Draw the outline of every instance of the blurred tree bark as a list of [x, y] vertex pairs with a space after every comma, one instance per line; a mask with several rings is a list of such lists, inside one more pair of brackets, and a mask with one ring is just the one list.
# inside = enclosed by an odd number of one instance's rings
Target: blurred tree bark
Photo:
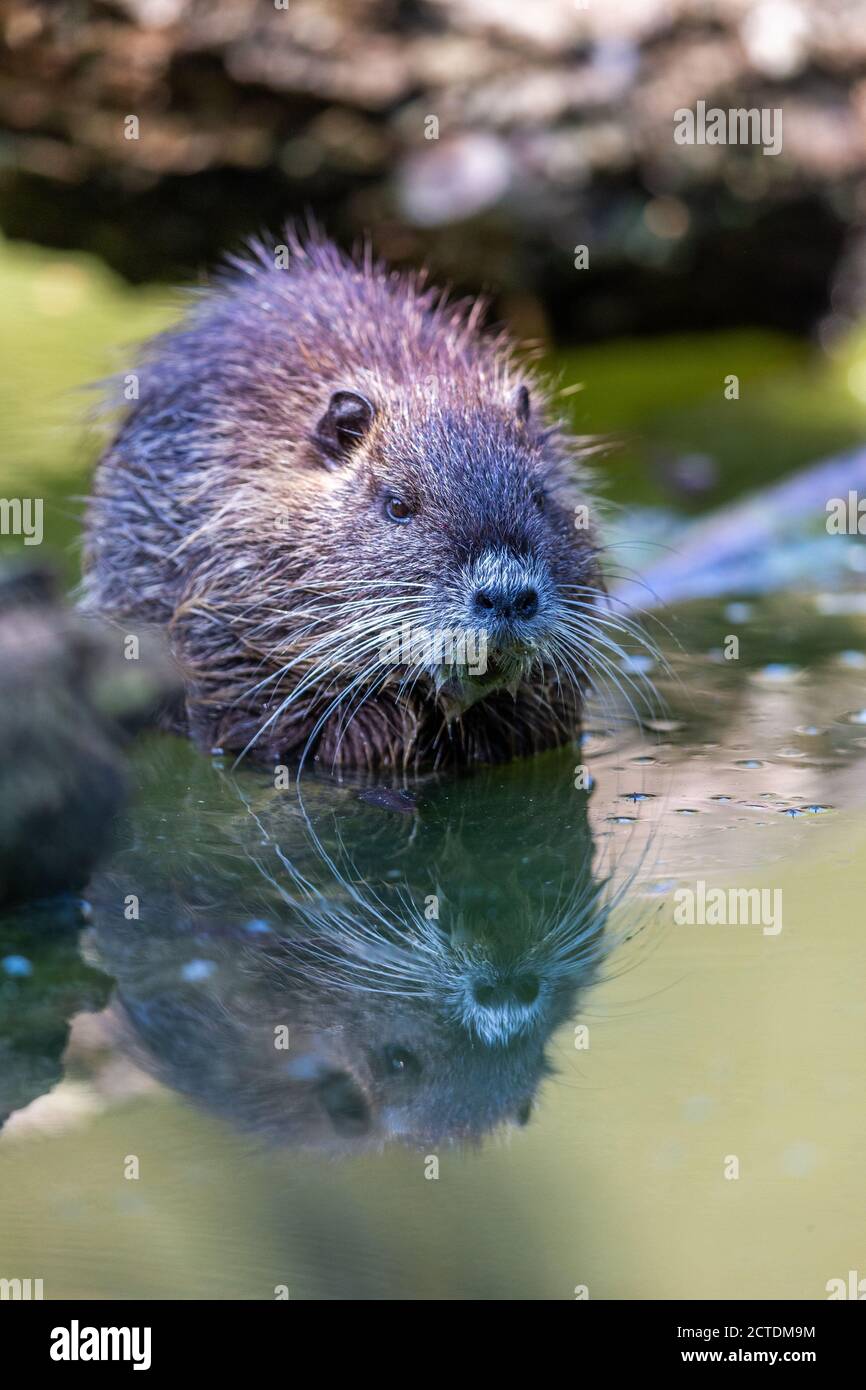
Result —
[[[373, 230], [376, 249], [397, 263], [429, 258], [435, 271], [468, 288], [494, 286], [523, 327], [583, 336], [751, 320], [803, 329], [825, 310], [834, 273], [842, 265], [837, 318], [860, 310], [860, 225], [866, 209], [866, 4], [859, 0], [643, 0], [112, 0], [3, 0], [0, 96], [3, 151], [0, 214], [11, 235], [93, 250], [133, 280], [193, 273], [243, 237], [311, 208], [344, 241]], [[784, 145], [775, 157], [754, 145], [677, 145], [673, 113], [700, 100], [710, 105], [784, 109]], [[574, 268], [578, 245], [589, 247], [590, 276]]]

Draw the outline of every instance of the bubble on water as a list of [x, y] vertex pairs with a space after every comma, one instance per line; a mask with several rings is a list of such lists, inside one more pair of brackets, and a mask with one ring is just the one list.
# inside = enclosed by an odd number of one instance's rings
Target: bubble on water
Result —
[[22, 978], [30, 976], [34, 970], [29, 959], [21, 955], [12, 954], [3, 958], [0, 964], [7, 975], [13, 978]]
[[856, 650], [846, 650], [839, 653], [837, 658], [839, 663], [846, 668], [859, 670], [866, 669], [866, 653]]
[[742, 760], [738, 760], [735, 764], [735, 766], [750, 770], [759, 769], [763, 767], [763, 763], [761, 761], [754, 759], [746, 759]]
[[195, 983], [208, 979], [216, 969], [216, 962], [205, 959], [193, 959], [186, 963], [180, 970], [181, 978], [186, 982]]
[[730, 803], [733, 799], [730, 795], [724, 794], [714, 794], [708, 799], [721, 803]]
[[793, 747], [785, 747], [777, 751], [777, 756], [790, 759], [799, 759], [806, 756], [804, 750]]
[[782, 809], [781, 813], [790, 817], [797, 817], [806, 813], [802, 808], [796, 807], [787, 807]]
[[639, 792], [630, 792], [621, 795], [620, 799], [624, 799], [636, 802], [640, 802], [652, 799], [656, 799], [654, 794]]
[[637, 818], [633, 816], [619, 815], [614, 816], [609, 816], [605, 818], [607, 822], [617, 824], [627, 824], [636, 823]]
[[654, 756], [648, 755], [641, 755], [630, 759], [631, 763], [638, 765], [655, 765], [658, 761]]
[[809, 737], [817, 737], [822, 736], [827, 733], [826, 728], [813, 725], [798, 726], [793, 730], [796, 734]]
[[728, 621], [733, 623], [740, 622], [747, 622], [751, 619], [754, 610], [752, 605], [744, 602], [731, 602], [724, 608], [724, 615]]
[[820, 814], [828, 812], [833, 809], [831, 806], [819, 804], [807, 804], [802, 808], [804, 812], [811, 814]]
[[866, 708], [854, 711], [850, 711], [842, 716], [842, 721], [857, 725], [866, 725]]
[[676, 808], [674, 814], [681, 815], [690, 816], [699, 814], [698, 809], [685, 807], [683, 808]]
[[653, 732], [664, 733], [671, 733], [679, 731], [686, 727], [683, 721], [660, 719], [653, 719], [645, 721], [645, 727]]

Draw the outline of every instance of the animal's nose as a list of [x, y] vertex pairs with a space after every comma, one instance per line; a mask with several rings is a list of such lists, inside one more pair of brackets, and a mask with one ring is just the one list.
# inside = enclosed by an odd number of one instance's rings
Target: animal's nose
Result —
[[539, 605], [538, 594], [535, 588], [528, 586], [515, 589], [508, 586], [490, 585], [477, 589], [474, 596], [475, 609], [482, 613], [504, 620], [517, 618], [526, 621], [534, 617], [538, 610]]
[[474, 1002], [481, 1008], [494, 1010], [516, 1005], [528, 1008], [537, 1000], [540, 988], [540, 981], [536, 975], [528, 972], [520, 974], [502, 977], [494, 981], [476, 982], [472, 988]]

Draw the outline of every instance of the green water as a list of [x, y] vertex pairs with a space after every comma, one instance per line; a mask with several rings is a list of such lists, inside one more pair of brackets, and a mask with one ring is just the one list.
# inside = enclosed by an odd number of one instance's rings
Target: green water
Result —
[[[321, 773], [275, 788], [273, 774], [204, 758], [168, 735], [142, 738], [133, 749], [133, 799], [88, 893], [87, 922], [78, 928], [75, 903], [20, 911], [0, 919], [0, 958], [19, 962], [1, 976], [0, 1277], [43, 1278], [46, 1297], [291, 1298], [571, 1299], [585, 1285], [591, 1298], [824, 1297], [827, 1281], [863, 1267], [864, 1005], [863, 862], [866, 839], [866, 639], [863, 616], [834, 617], [818, 571], [810, 592], [767, 597], [744, 609], [708, 602], [668, 615], [656, 633], [671, 666], [652, 670], [665, 712], [645, 710], [642, 726], [594, 706], [582, 746], [460, 778], [422, 778], [407, 809], [349, 778], [338, 785]], [[712, 454], [719, 471], [701, 506], [771, 477], [857, 441], [861, 411], [858, 346], [822, 364], [804, 346], [751, 334], [649, 348], [620, 344], [562, 360], [563, 380], [588, 383], [571, 401], [577, 428], [629, 430], [633, 442], [605, 467], [618, 500], [695, 507], [645, 467], [652, 447]], [[0, 261], [9, 314], [1, 401], [9, 426], [1, 487], [45, 496], [47, 544], [74, 578], [78, 506], [96, 439], [79, 429], [81, 399], [65, 393], [123, 360], [122, 345], [165, 319], [158, 295], [125, 293], [92, 264], [17, 247]], [[678, 890], [764, 889], [774, 917], [751, 925], [691, 925], [675, 920]], [[750, 389], [734, 407], [718, 401], [717, 380], [738, 368]], [[482, 1002], [506, 978], [518, 1005], [508, 1011]], [[720, 655], [731, 630], [741, 638], [736, 662]]]

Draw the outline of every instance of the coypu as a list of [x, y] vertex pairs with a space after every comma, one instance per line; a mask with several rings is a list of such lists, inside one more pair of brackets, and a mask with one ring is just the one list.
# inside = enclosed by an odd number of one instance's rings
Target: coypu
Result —
[[[177, 723], [201, 745], [271, 758], [317, 756], [328, 766], [377, 767], [501, 760], [565, 743], [578, 732], [583, 690], [614, 650], [609, 617], [597, 615], [603, 591], [598, 542], [589, 518], [583, 460], [591, 443], [564, 436], [540, 387], [517, 362], [505, 337], [480, 334], [478, 304], [449, 302], [422, 278], [390, 273], [368, 255], [354, 261], [314, 231], [305, 241], [290, 233], [286, 269], [259, 243], [196, 300], [185, 320], [151, 344], [138, 371], [140, 391], [98, 467], [86, 527], [84, 603], [119, 620], [166, 625], [186, 681], [185, 709]], [[467, 651], [486, 642], [486, 659], [472, 663]], [[397, 651], [395, 633], [411, 635]]]

